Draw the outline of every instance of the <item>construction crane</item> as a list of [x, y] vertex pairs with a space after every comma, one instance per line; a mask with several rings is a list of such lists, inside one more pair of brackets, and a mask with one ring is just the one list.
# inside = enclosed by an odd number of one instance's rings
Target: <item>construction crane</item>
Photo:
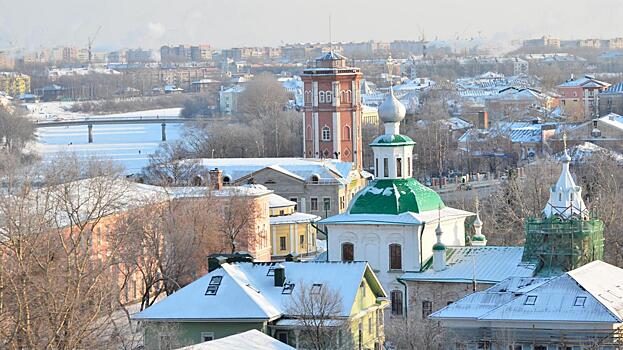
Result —
[[102, 26], [100, 25], [92, 36], [88, 37], [88, 64], [89, 68], [91, 66], [92, 58], [92, 45], [93, 43], [100, 31]]

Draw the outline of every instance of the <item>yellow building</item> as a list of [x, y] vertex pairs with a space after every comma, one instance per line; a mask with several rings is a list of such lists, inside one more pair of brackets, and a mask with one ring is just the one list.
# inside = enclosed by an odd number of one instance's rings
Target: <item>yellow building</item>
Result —
[[29, 92], [30, 92], [30, 84], [31, 80], [30, 76], [21, 73], [13, 72], [0, 72], [0, 91], [5, 91], [8, 95], [15, 96]]
[[317, 254], [316, 235], [317, 231], [311, 224], [321, 218], [317, 215], [296, 212], [296, 207], [297, 203], [286, 199], [276, 194], [270, 194], [269, 199], [271, 236], [272, 242], [272, 258], [282, 258], [288, 255], [297, 256], [308, 256]]

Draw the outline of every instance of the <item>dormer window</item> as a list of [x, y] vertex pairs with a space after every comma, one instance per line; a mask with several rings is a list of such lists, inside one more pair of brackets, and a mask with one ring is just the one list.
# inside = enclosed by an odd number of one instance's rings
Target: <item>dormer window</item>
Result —
[[588, 297], [582, 296], [578, 296], [575, 298], [574, 305], [575, 306], [584, 306], [585, 302], [587, 298]]
[[535, 305], [537, 298], [537, 296], [532, 295], [528, 295], [524, 303], [524, 305]]

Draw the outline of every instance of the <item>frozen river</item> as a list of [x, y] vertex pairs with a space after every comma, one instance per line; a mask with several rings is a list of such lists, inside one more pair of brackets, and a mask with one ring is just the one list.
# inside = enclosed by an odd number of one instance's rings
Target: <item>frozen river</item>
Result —
[[[142, 167], [148, 164], [149, 155], [153, 154], [161, 143], [161, 126], [159, 122], [152, 124], [106, 124], [93, 126], [93, 143], [88, 143], [88, 129], [86, 125], [41, 127], [37, 129], [38, 143], [37, 148], [44, 161], [52, 158], [57, 154], [67, 152], [74, 153], [80, 156], [99, 156], [111, 159], [124, 166], [127, 174], [139, 172]], [[166, 125], [166, 134], [168, 142], [180, 140], [182, 132], [183, 124], [171, 123]]]

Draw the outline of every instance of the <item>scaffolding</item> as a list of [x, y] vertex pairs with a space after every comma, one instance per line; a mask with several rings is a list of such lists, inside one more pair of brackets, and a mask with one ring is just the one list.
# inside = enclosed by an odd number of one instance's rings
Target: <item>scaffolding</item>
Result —
[[601, 220], [589, 217], [583, 218], [562, 219], [556, 216], [549, 218], [528, 218], [525, 223], [526, 239], [524, 247], [523, 261], [537, 264], [537, 274], [543, 276], [557, 275], [572, 270], [595, 260], [602, 260], [604, 248], [604, 224]]

